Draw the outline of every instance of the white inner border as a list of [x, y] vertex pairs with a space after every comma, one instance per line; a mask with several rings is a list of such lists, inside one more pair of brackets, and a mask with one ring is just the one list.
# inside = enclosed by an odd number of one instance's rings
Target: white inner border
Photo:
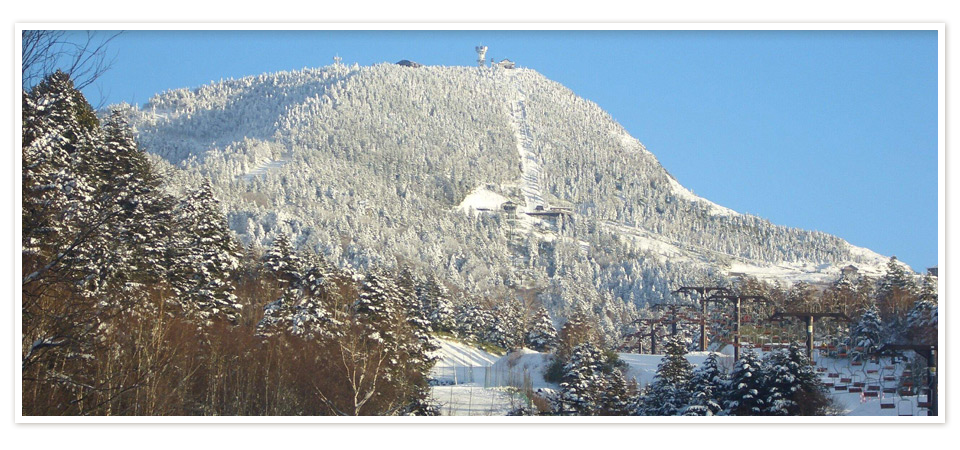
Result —
[[[105, 30], [347, 30], [591, 30], [804, 30], [938, 30], [938, 237], [938, 267], [945, 267], [945, 173], [944, 30], [944, 24], [778, 23], [763, 24], [743, 23], [612, 24], [522, 23], [450, 23], [446, 24], [420, 23], [387, 24], [361, 23], [219, 24], [204, 23], [192, 24], [172, 23], [152, 24], [86, 23], [82, 24], [26, 23], [16, 25], [16, 44], [18, 49], [23, 29]], [[508, 420], [501, 417], [332, 417], [137, 417], [70, 417], [22, 416], [22, 379], [16, 378], [16, 423], [331, 423], [623, 423], [944, 423], [943, 411], [939, 417], [714, 417], [706, 418], [676, 417], [512, 417]], [[938, 355], [939, 380], [951, 380], [953, 374], [945, 370], [943, 355]], [[21, 184], [16, 185], [16, 207], [22, 211]], [[19, 220], [15, 227], [17, 242], [21, 242], [21, 226]], [[16, 117], [22, 117], [21, 101], [16, 101]], [[16, 298], [17, 311], [21, 310], [22, 298], [18, 291]], [[22, 334], [21, 323], [18, 319], [14, 336]], [[944, 391], [939, 389], [938, 403], [944, 405]], [[938, 346], [943, 349], [944, 335], [942, 327]], [[22, 173], [21, 160], [17, 157], [16, 172]], [[944, 285], [940, 283], [940, 298], [949, 301], [944, 295]], [[17, 259], [16, 272], [22, 273], [21, 261]], [[22, 354], [22, 344], [18, 338], [15, 347]], [[21, 145], [20, 133], [16, 133], [17, 147]], [[944, 314], [941, 308], [939, 323], [944, 323]], [[19, 65], [22, 57], [18, 51], [16, 60]], [[17, 86], [22, 82], [17, 71]], [[955, 276], [955, 272], [940, 277]], [[14, 281], [4, 279], [4, 284]]]

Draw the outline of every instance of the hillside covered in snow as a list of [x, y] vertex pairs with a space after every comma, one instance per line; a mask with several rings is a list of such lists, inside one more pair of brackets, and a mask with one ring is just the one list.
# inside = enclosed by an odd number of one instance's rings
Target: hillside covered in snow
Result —
[[882, 274], [886, 258], [828, 234], [775, 225], [761, 218], [738, 213], [698, 197], [679, 184], [646, 148], [596, 105], [533, 70], [466, 67], [410, 67], [382, 64], [368, 67], [336, 65], [229, 80], [162, 93], [141, 106], [119, 105], [146, 150], [165, 162], [172, 185], [195, 185], [207, 177], [225, 206], [231, 229], [248, 245], [268, 246], [281, 232], [291, 236], [299, 249], [318, 252], [335, 264], [363, 269], [408, 267], [415, 272], [433, 272], [454, 289], [467, 294], [518, 299], [531, 293], [560, 318], [581, 305], [596, 313], [600, 327], [611, 334], [644, 305], [661, 301], [682, 284], [740, 274], [790, 281], [831, 281], [839, 276], [840, 268], [852, 264], [867, 274]]

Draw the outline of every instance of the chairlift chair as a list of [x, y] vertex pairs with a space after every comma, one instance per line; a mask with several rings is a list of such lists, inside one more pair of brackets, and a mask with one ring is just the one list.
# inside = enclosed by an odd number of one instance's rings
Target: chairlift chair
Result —
[[881, 399], [880, 408], [883, 409], [892, 409], [896, 408], [896, 404], [891, 400]]

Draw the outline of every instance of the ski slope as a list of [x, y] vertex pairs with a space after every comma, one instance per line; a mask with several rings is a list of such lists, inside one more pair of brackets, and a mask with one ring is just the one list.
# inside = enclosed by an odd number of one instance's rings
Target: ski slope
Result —
[[280, 159], [275, 160], [268, 160], [260, 164], [245, 174], [240, 175], [240, 178], [248, 181], [260, 176], [264, 176], [272, 170], [278, 169], [286, 164], [288, 160]]
[[511, 106], [510, 117], [514, 130], [521, 167], [521, 191], [524, 198], [524, 212], [533, 212], [537, 206], [544, 205], [543, 195], [541, 186], [542, 166], [538, 157], [533, 150], [533, 136], [526, 118], [526, 97], [517, 85], [516, 96]]

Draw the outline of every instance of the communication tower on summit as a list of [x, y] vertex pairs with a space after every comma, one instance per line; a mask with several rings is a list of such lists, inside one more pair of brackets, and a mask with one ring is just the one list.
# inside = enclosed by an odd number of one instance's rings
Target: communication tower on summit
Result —
[[335, 67], [336, 66], [340, 66], [342, 61], [342, 59], [338, 54], [333, 58], [334, 62]]
[[483, 67], [485, 63], [485, 56], [488, 49], [487, 46], [480, 45], [474, 48], [478, 54], [478, 58], [477, 62], [479, 67]]

